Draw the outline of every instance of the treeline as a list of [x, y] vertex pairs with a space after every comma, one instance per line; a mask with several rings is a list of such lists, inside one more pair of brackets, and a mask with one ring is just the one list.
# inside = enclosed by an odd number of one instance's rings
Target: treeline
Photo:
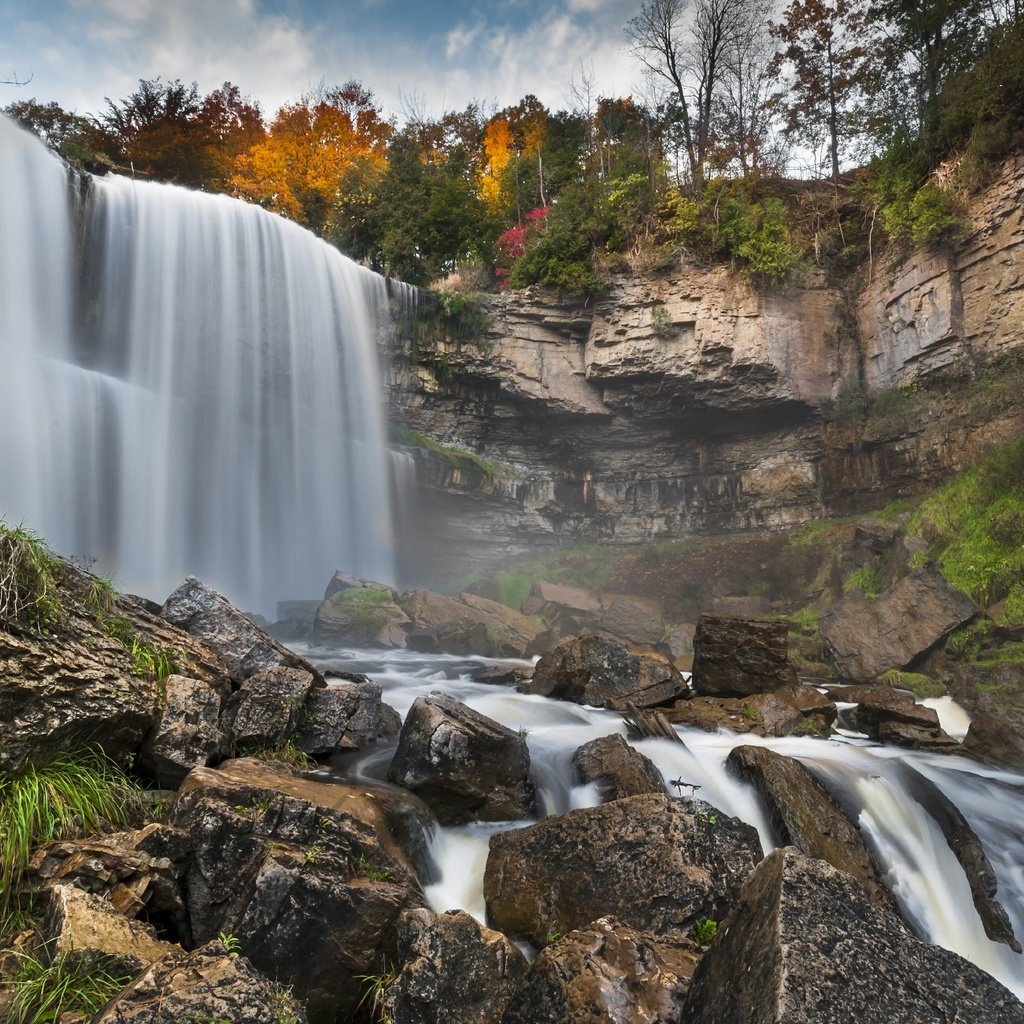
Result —
[[600, 97], [584, 73], [572, 84], [572, 110], [550, 111], [532, 95], [498, 112], [474, 105], [436, 117], [407, 111], [401, 124], [386, 115], [371, 93], [356, 82], [312, 91], [268, 117], [230, 82], [205, 96], [179, 81], [141, 80], [136, 92], [87, 117], [33, 99], [10, 104], [5, 110], [68, 159], [107, 164], [145, 177], [238, 196], [303, 224], [382, 273], [423, 285], [458, 272], [475, 287], [544, 283], [576, 294], [595, 290], [606, 272], [631, 265], [670, 266], [680, 259], [729, 260], [761, 285], [777, 286], [810, 264], [843, 275], [886, 237], [918, 244], [955, 236], [962, 224], [962, 198], [1024, 140], [1024, 35], [1016, 0], [792, 0], [775, 23], [769, 0], [647, 0], [625, 31], [648, 85], [644, 97]]

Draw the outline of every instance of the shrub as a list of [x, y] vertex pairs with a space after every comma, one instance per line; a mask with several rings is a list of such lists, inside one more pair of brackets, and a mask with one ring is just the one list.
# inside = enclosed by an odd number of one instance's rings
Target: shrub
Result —
[[697, 945], [704, 946], [710, 945], [717, 933], [717, 920], [700, 918], [695, 921], [692, 934], [693, 940]]

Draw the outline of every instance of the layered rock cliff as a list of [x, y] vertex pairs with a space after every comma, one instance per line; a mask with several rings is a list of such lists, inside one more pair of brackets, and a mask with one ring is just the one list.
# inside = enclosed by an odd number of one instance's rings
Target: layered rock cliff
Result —
[[[452, 544], [417, 545], [420, 571], [471, 572], [501, 563], [535, 545], [587, 538], [625, 544], [705, 533], [788, 528], [825, 515], [857, 511], [917, 492], [961, 468], [989, 446], [1024, 429], [1024, 404], [1003, 399], [984, 409], [970, 395], [978, 361], [1020, 345], [1024, 306], [1018, 255], [1024, 233], [1019, 203], [1024, 189], [1024, 161], [1016, 161], [975, 203], [971, 231], [957, 247], [873, 260], [858, 290], [840, 290], [813, 273], [784, 293], [760, 293], [725, 268], [686, 264], [658, 277], [620, 276], [597, 300], [570, 304], [535, 288], [493, 298], [486, 318], [467, 340], [435, 330], [419, 331], [412, 352], [399, 353], [392, 377], [392, 404], [409, 429], [442, 443], [440, 451], [414, 447], [418, 478], [429, 496], [416, 501], [416, 517], [435, 540], [448, 537]], [[906, 399], [901, 417], [839, 416], [845, 403], [899, 387]]]

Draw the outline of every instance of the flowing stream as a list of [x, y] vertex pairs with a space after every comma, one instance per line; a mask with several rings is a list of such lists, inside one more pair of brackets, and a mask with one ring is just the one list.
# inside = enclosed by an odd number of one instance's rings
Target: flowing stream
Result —
[[377, 580], [394, 580], [392, 510], [377, 332], [391, 328], [389, 294], [400, 290], [294, 224], [240, 201], [116, 176], [96, 178], [71, 172], [34, 138], [0, 116], [0, 517], [36, 530], [59, 552], [93, 562], [122, 588], [162, 597], [188, 573], [198, 575], [243, 607], [273, 615], [272, 600], [316, 596], [325, 572], [337, 567]]
[[[777, 845], [754, 788], [728, 774], [723, 764], [733, 746], [751, 742], [797, 758], [821, 778], [857, 822], [904, 914], [922, 938], [960, 953], [1024, 998], [1024, 957], [987, 938], [974, 906], [968, 883], [937, 822], [910, 792], [908, 768], [934, 784], [962, 813], [981, 840], [998, 878], [998, 895], [1020, 940], [1024, 934], [1024, 777], [991, 769], [967, 759], [880, 746], [850, 733], [827, 740], [794, 737], [772, 739], [678, 728], [685, 745], [651, 739], [630, 742], [654, 761], [668, 783], [677, 779], [700, 786], [697, 795], [723, 812], [745, 820], [757, 829], [766, 853]], [[383, 687], [384, 699], [404, 717], [415, 698], [439, 690], [514, 730], [526, 730], [534, 777], [544, 813], [556, 814], [598, 802], [594, 788], [574, 783], [571, 755], [583, 743], [613, 733], [627, 734], [620, 715], [471, 681], [471, 674], [488, 665], [516, 663], [391, 651], [333, 651], [312, 647], [301, 651], [325, 671], [363, 671]], [[435, 911], [459, 907], [484, 921], [482, 880], [490, 834], [525, 823], [505, 823], [436, 828], [430, 845], [440, 876], [425, 891]], [[382, 781], [395, 747], [378, 745], [345, 770], [353, 778]], [[937, 705], [944, 726], [954, 733], [966, 730], [965, 714], [946, 699]]]

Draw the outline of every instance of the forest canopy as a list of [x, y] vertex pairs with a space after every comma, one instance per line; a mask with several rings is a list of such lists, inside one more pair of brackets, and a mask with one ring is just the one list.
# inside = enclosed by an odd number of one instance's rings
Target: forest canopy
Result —
[[604, 97], [581, 68], [571, 84], [571, 109], [551, 111], [532, 94], [501, 110], [478, 104], [432, 116], [412, 109], [391, 117], [359, 81], [318, 87], [269, 115], [231, 82], [201, 96], [196, 85], [153, 78], [94, 114], [81, 115], [33, 98], [10, 103], [4, 110], [67, 159], [156, 180], [234, 195], [301, 223], [377, 271], [420, 285], [457, 277], [474, 289], [542, 283], [575, 295], [597, 290], [610, 273], [630, 268], [665, 269], [682, 260], [729, 261], [760, 287], [779, 287], [812, 265], [842, 276], [884, 239], [905, 244], [943, 243], [962, 231], [964, 197], [1024, 142], [1024, 30], [1015, 0], [791, 0], [781, 11], [766, 0], [647, 0], [623, 30], [645, 86], [633, 97]]

